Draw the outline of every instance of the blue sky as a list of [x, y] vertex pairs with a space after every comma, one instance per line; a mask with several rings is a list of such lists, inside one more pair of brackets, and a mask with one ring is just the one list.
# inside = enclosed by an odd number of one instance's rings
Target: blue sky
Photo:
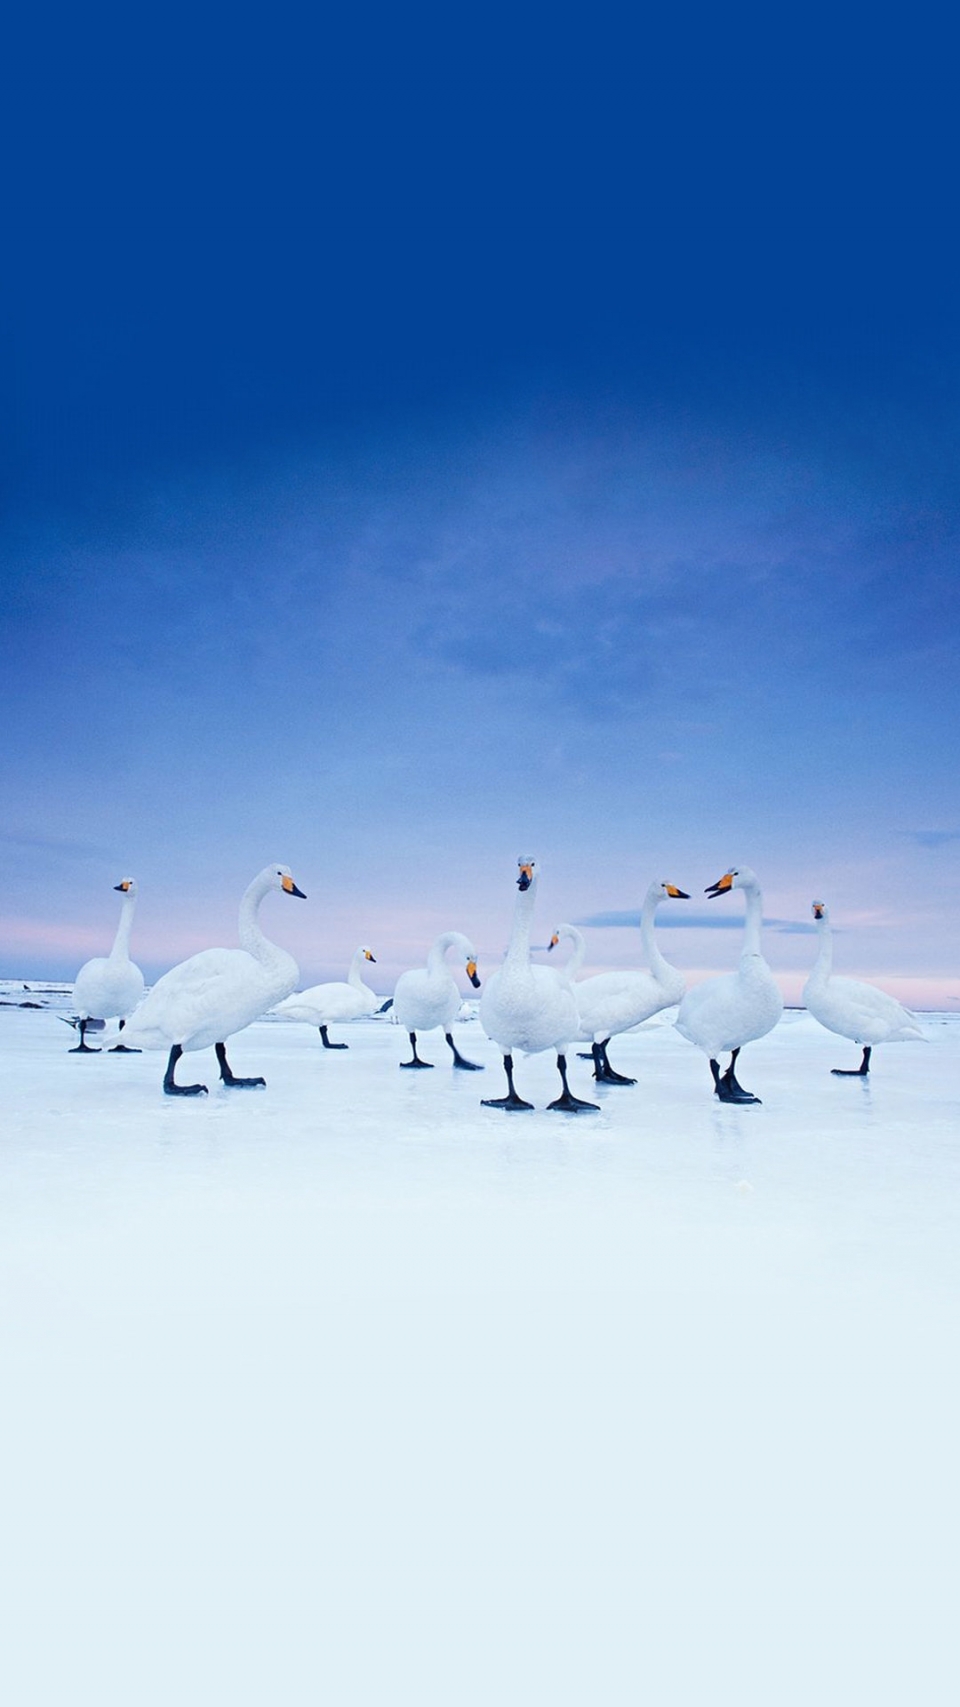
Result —
[[[339, 21], [306, 13], [169, 15], [147, 29], [109, 10], [36, 39], [23, 19], [10, 117], [20, 169], [8, 194], [16, 257], [6, 282], [3, 671], [8, 737], [2, 749], [3, 974], [70, 974], [112, 931], [114, 882], [136, 874], [142, 893], [134, 946], [149, 974], [195, 948], [231, 939], [239, 891], [267, 859], [288, 861], [310, 905], [265, 917], [311, 977], [339, 973], [359, 940], [374, 944], [385, 989], [442, 928], [463, 928], [494, 963], [506, 940], [518, 853], [541, 860], [543, 923], [630, 914], [654, 876], [698, 893], [730, 863], [752, 863], [765, 884], [769, 955], [791, 994], [813, 951], [804, 924], [814, 895], [830, 901], [845, 967], [936, 1005], [958, 999], [960, 805], [956, 797], [957, 281], [949, 221], [954, 108], [932, 22], [864, 35], [854, 14], [809, 14], [779, 35], [760, 11], [624, 21], [614, 10], [570, 20], [536, 9], [461, 20], [422, 9]], [[729, 964], [737, 936], [700, 906], [669, 926], [672, 956], [693, 973]], [[588, 932], [590, 965], [630, 964], [638, 946], [631, 926], [599, 923]]]

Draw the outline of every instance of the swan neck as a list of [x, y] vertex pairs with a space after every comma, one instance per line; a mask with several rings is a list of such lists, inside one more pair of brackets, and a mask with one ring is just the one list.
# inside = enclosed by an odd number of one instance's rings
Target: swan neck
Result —
[[239, 936], [240, 946], [260, 962], [267, 962], [277, 951], [264, 935], [259, 925], [258, 918], [259, 907], [269, 886], [264, 884], [261, 878], [257, 878], [249, 885], [242, 898], [239, 911]]
[[110, 958], [120, 960], [129, 958], [128, 950], [134, 911], [136, 904], [136, 896], [127, 893], [124, 897], [121, 905], [120, 918]]
[[579, 930], [571, 926], [561, 926], [558, 934], [572, 944], [572, 950], [562, 970], [565, 977], [569, 979], [575, 978], [583, 964], [586, 952], [586, 944], [584, 938]]
[[459, 945], [463, 947], [466, 953], [468, 946], [464, 937], [458, 932], [446, 932], [439, 937], [429, 951], [427, 962], [428, 969], [431, 973], [436, 974], [444, 970], [446, 955], [450, 948]]
[[348, 973], [347, 982], [355, 989], [363, 991], [365, 987], [362, 980], [361, 971], [364, 961], [364, 953], [362, 948], [358, 948], [354, 953]]
[[746, 912], [743, 948], [743, 955], [761, 956], [762, 894], [759, 888], [745, 889]]
[[529, 961], [530, 944], [536, 884], [534, 880], [525, 891], [519, 891], [517, 896], [512, 930], [505, 963]]
[[673, 976], [673, 970], [663, 956], [656, 942], [655, 931], [655, 921], [658, 902], [656, 894], [648, 894], [643, 905], [640, 924], [641, 938], [647, 965], [654, 977], [658, 979], [664, 976]]
[[810, 976], [819, 979], [826, 979], [832, 971], [832, 933], [829, 920], [821, 917], [817, 922], [817, 930], [820, 941], [818, 955]]

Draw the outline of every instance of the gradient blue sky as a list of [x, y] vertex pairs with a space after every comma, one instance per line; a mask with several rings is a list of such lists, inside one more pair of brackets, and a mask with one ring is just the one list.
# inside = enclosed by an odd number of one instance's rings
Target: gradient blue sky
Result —
[[[957, 798], [957, 274], [954, 233], [955, 102], [935, 13], [880, 19], [823, 8], [778, 21], [758, 7], [675, 15], [492, 9], [456, 19], [437, 7], [347, 16], [173, 9], [139, 22], [119, 10], [19, 21], [8, 74], [6, 228], [16, 239], [4, 289], [3, 695], [0, 975], [70, 975], [110, 941], [119, 877], [137, 875], [142, 893], [133, 948], [150, 976], [193, 949], [233, 938], [239, 892], [268, 859], [288, 861], [310, 902], [267, 904], [263, 922], [299, 957], [305, 979], [340, 974], [358, 941], [374, 945], [383, 989], [445, 928], [465, 929], [492, 967], [509, 930], [517, 855], [540, 861], [543, 941], [560, 918], [587, 919], [593, 968], [636, 960], [635, 911], [652, 876], [698, 893], [731, 863], [752, 863], [765, 885], [769, 958], [794, 998], [815, 947], [805, 925], [814, 895], [830, 901], [842, 964], [926, 1006], [960, 1001], [960, 805]], [[668, 955], [692, 974], [731, 964], [740, 902], [668, 910]]]

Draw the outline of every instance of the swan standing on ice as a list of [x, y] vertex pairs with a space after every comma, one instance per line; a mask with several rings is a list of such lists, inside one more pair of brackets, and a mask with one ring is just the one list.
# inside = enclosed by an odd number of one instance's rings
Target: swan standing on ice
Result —
[[533, 1107], [516, 1094], [513, 1078], [513, 1049], [534, 1053], [555, 1048], [562, 1085], [562, 1095], [547, 1106], [568, 1112], [598, 1111], [595, 1105], [572, 1096], [566, 1079], [566, 1047], [580, 1032], [580, 1021], [572, 985], [554, 969], [533, 964], [530, 959], [530, 939], [537, 880], [535, 861], [520, 859], [514, 924], [504, 964], [487, 982], [480, 1004], [480, 1018], [486, 1033], [501, 1048], [509, 1092], [501, 1099], [484, 1099], [483, 1106], [523, 1111]]
[[380, 999], [374, 991], [361, 980], [361, 968], [365, 962], [375, 964], [376, 959], [369, 947], [361, 946], [355, 952], [345, 981], [332, 981], [314, 986], [290, 996], [276, 1007], [275, 1012], [285, 1020], [299, 1021], [318, 1026], [324, 1048], [332, 1050], [347, 1050], [347, 1043], [330, 1043], [326, 1027], [331, 1023], [349, 1022], [373, 1014], [379, 1005]]
[[481, 986], [476, 967], [476, 953], [470, 941], [458, 931], [442, 933], [429, 951], [426, 968], [404, 972], [397, 981], [393, 1001], [397, 1020], [408, 1030], [412, 1051], [412, 1060], [399, 1063], [404, 1068], [432, 1068], [433, 1064], [424, 1061], [417, 1055], [417, 1033], [442, 1026], [453, 1057], [453, 1067], [465, 1070], [483, 1070], [482, 1065], [465, 1060], [457, 1049], [450, 1029], [462, 1004], [459, 989], [446, 964], [445, 957], [449, 948], [457, 948], [464, 954], [467, 977], [475, 988]]
[[225, 1040], [254, 1021], [293, 991], [300, 973], [292, 956], [265, 938], [256, 917], [262, 900], [272, 890], [305, 899], [285, 865], [268, 865], [252, 880], [241, 901], [239, 915], [240, 949], [213, 948], [197, 954], [171, 969], [153, 987], [130, 1022], [129, 1034], [146, 1049], [170, 1049], [163, 1087], [167, 1095], [193, 1096], [206, 1093], [206, 1085], [177, 1085], [173, 1077], [180, 1055], [215, 1045], [222, 1083], [231, 1088], [251, 1088], [265, 1085], [264, 1078], [235, 1078], [226, 1059]]
[[[74, 998], [80, 1041], [71, 1052], [100, 1052], [86, 1044], [84, 1035], [89, 1019], [102, 1020], [119, 1017], [122, 1026], [144, 996], [144, 981], [140, 968], [129, 959], [129, 940], [138, 891], [136, 881], [130, 878], [113, 887], [123, 895], [117, 932], [109, 957], [92, 959], [82, 966], [75, 981]], [[137, 1052], [118, 1042], [113, 1052]]]
[[[748, 868], [731, 869], [704, 892], [713, 899], [738, 887], [746, 893], [746, 915], [743, 948], [738, 972], [710, 979], [685, 993], [675, 1025], [681, 1034], [708, 1054], [716, 1094], [723, 1102], [758, 1103], [761, 1099], [744, 1090], [735, 1077], [735, 1065], [742, 1045], [771, 1031], [781, 1017], [783, 1006], [781, 993], [761, 952], [762, 895], [756, 874]], [[729, 1067], [721, 1074], [717, 1058], [721, 1052], [732, 1051]]]
[[811, 905], [820, 940], [818, 957], [803, 990], [803, 1004], [824, 1027], [861, 1045], [863, 1050], [861, 1063], [858, 1069], [831, 1069], [835, 1075], [866, 1077], [869, 1073], [872, 1046], [889, 1041], [924, 1041], [923, 1034], [914, 1016], [889, 994], [865, 982], [832, 975], [832, 936], [827, 905], [816, 901]]
[[[616, 1072], [609, 1063], [607, 1049], [611, 1036], [627, 1031], [680, 1000], [685, 990], [685, 977], [665, 960], [655, 942], [654, 927], [656, 908], [667, 898], [690, 899], [688, 894], [668, 882], [652, 882], [642, 907], [640, 929], [649, 971], [623, 971], [602, 973], [572, 985], [580, 1019], [580, 1038], [591, 1041], [595, 1080], [609, 1084], [632, 1085], [637, 1082]], [[549, 946], [551, 950], [563, 935], [580, 943], [580, 950], [574, 952], [564, 971], [571, 982], [583, 961], [584, 941], [576, 927], [561, 924]]]

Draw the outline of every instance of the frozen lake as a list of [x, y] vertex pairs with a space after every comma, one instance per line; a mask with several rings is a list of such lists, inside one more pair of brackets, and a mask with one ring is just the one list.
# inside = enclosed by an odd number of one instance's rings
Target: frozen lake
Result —
[[955, 1632], [958, 1597], [960, 1018], [923, 1016], [930, 1044], [878, 1047], [869, 1081], [833, 1079], [829, 1067], [857, 1065], [859, 1050], [796, 1013], [742, 1055], [739, 1074], [763, 1107], [717, 1105], [704, 1059], [664, 1023], [612, 1043], [612, 1063], [640, 1083], [595, 1091], [585, 1062], [570, 1080], [602, 1113], [575, 1118], [544, 1112], [559, 1083], [548, 1056], [517, 1062], [517, 1087], [538, 1110], [513, 1117], [478, 1105], [504, 1089], [499, 1057], [475, 1023], [457, 1027], [458, 1047], [488, 1070], [455, 1074], [439, 1032], [421, 1040], [434, 1072], [399, 1072], [406, 1036], [383, 1021], [333, 1029], [350, 1051], [325, 1054], [315, 1031], [263, 1021], [232, 1041], [233, 1071], [267, 1077], [265, 1092], [220, 1090], [212, 1051], [185, 1058], [179, 1077], [209, 1083], [209, 1098], [176, 1102], [161, 1095], [162, 1055], [72, 1057], [72, 1036], [52, 1012], [0, 1008], [3, 1523], [5, 1636], [0, 1672], [11, 1707], [343, 1704], [445, 1703], [445, 1707], [675, 1704], [954, 1703], [960, 1688]]

